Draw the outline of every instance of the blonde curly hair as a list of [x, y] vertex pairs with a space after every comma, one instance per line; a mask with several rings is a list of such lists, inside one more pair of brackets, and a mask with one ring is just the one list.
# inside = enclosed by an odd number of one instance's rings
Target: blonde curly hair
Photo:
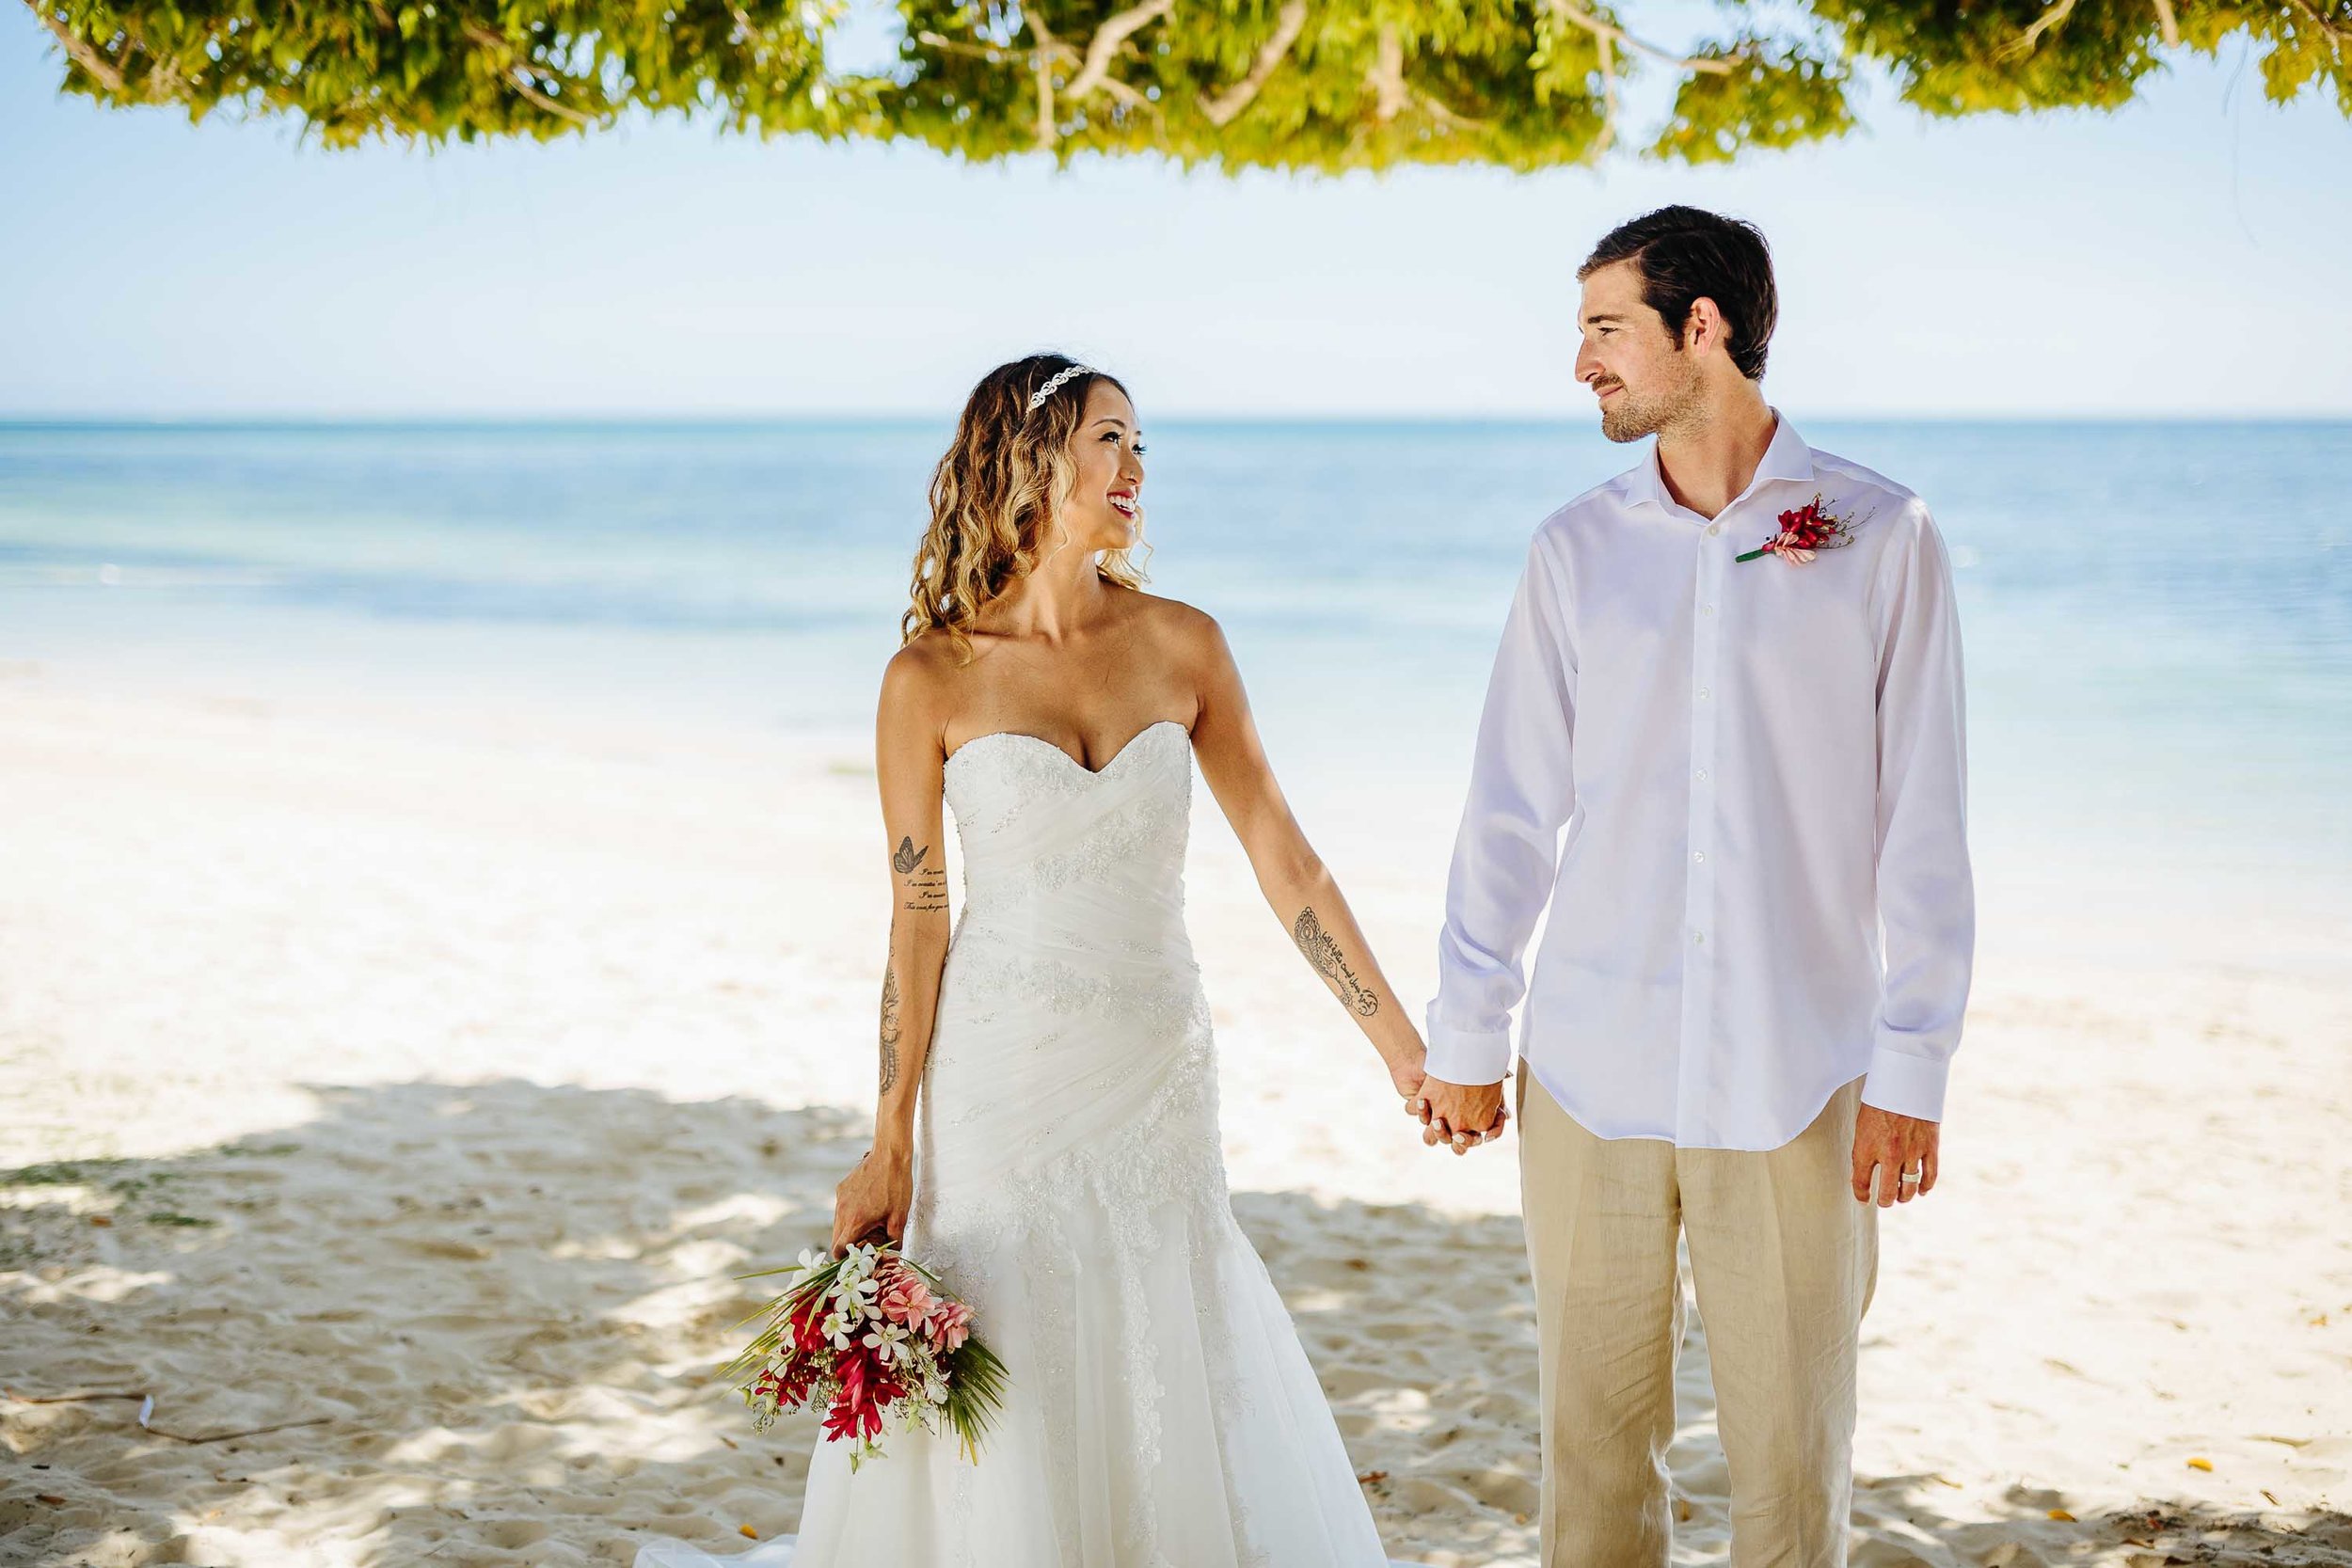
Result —
[[[902, 644], [936, 628], [952, 639], [961, 663], [972, 658], [971, 632], [982, 611], [1031, 570], [1058, 534], [1060, 508], [1076, 481], [1070, 447], [1093, 386], [1103, 381], [1125, 392], [1123, 385], [1103, 372], [1082, 369], [1032, 411], [1029, 400], [1046, 382], [1078, 364], [1065, 355], [1041, 353], [999, 366], [974, 387], [960, 417], [953, 440], [934, 469], [930, 490], [930, 521], [914, 561], [910, 607], [902, 616]], [[1102, 579], [1119, 586], [1137, 589], [1146, 578], [1140, 563], [1122, 548], [1105, 551], [1097, 568]]]

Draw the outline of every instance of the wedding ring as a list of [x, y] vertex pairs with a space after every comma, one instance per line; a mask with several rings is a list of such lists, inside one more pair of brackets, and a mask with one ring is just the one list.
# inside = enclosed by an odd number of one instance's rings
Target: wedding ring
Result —
[[1899, 1173], [1899, 1180], [1902, 1183], [1911, 1184], [1918, 1184], [1923, 1179], [1923, 1172], [1919, 1169], [1906, 1168]]

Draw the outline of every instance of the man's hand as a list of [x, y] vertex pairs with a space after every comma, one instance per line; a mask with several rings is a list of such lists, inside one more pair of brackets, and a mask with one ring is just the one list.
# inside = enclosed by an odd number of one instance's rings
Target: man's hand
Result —
[[1448, 1143], [1458, 1156], [1481, 1143], [1499, 1139], [1509, 1116], [1503, 1105], [1502, 1083], [1463, 1086], [1432, 1076], [1422, 1079], [1420, 1097], [1407, 1101], [1406, 1110], [1423, 1123], [1425, 1146]]
[[1866, 1104], [1859, 1110], [1852, 1156], [1851, 1191], [1857, 1201], [1886, 1207], [1931, 1192], [1937, 1180], [1940, 1124], [1899, 1115]]

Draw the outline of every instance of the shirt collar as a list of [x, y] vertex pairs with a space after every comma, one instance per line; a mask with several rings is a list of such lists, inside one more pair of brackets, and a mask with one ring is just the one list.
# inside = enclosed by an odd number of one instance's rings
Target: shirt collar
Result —
[[[1811, 482], [1816, 476], [1809, 446], [1779, 410], [1772, 408], [1775, 422], [1775, 433], [1752, 479], [1749, 491], [1769, 481]], [[1628, 505], [1653, 501], [1662, 507], [1672, 503], [1659, 460], [1657, 441], [1651, 440], [1645, 463], [1624, 476], [1624, 495]]]

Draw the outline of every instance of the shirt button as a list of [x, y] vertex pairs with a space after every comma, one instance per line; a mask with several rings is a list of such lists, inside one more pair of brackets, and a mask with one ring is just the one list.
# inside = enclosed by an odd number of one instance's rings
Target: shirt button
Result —
[[1694, 776], [1697, 782], [1704, 783], [1708, 781], [1709, 777], [1708, 770], [1698, 769]]
[[1723, 526], [1719, 523], [1709, 525], [1707, 531], [1710, 537], [1720, 535]]
[[1694, 851], [1692, 856], [1693, 862], [1703, 863], [1706, 860], [1706, 855], [1704, 851]]
[[1698, 689], [1696, 694], [1699, 700], [1703, 701], [1709, 700], [1711, 693], [1709, 689], [1702, 687]]
[[1693, 945], [1703, 945], [1705, 941], [1705, 934], [1701, 931], [1694, 929], [1691, 933]]
[[1710, 616], [1715, 613], [1715, 607], [1711, 604], [1701, 606], [1703, 614]]

